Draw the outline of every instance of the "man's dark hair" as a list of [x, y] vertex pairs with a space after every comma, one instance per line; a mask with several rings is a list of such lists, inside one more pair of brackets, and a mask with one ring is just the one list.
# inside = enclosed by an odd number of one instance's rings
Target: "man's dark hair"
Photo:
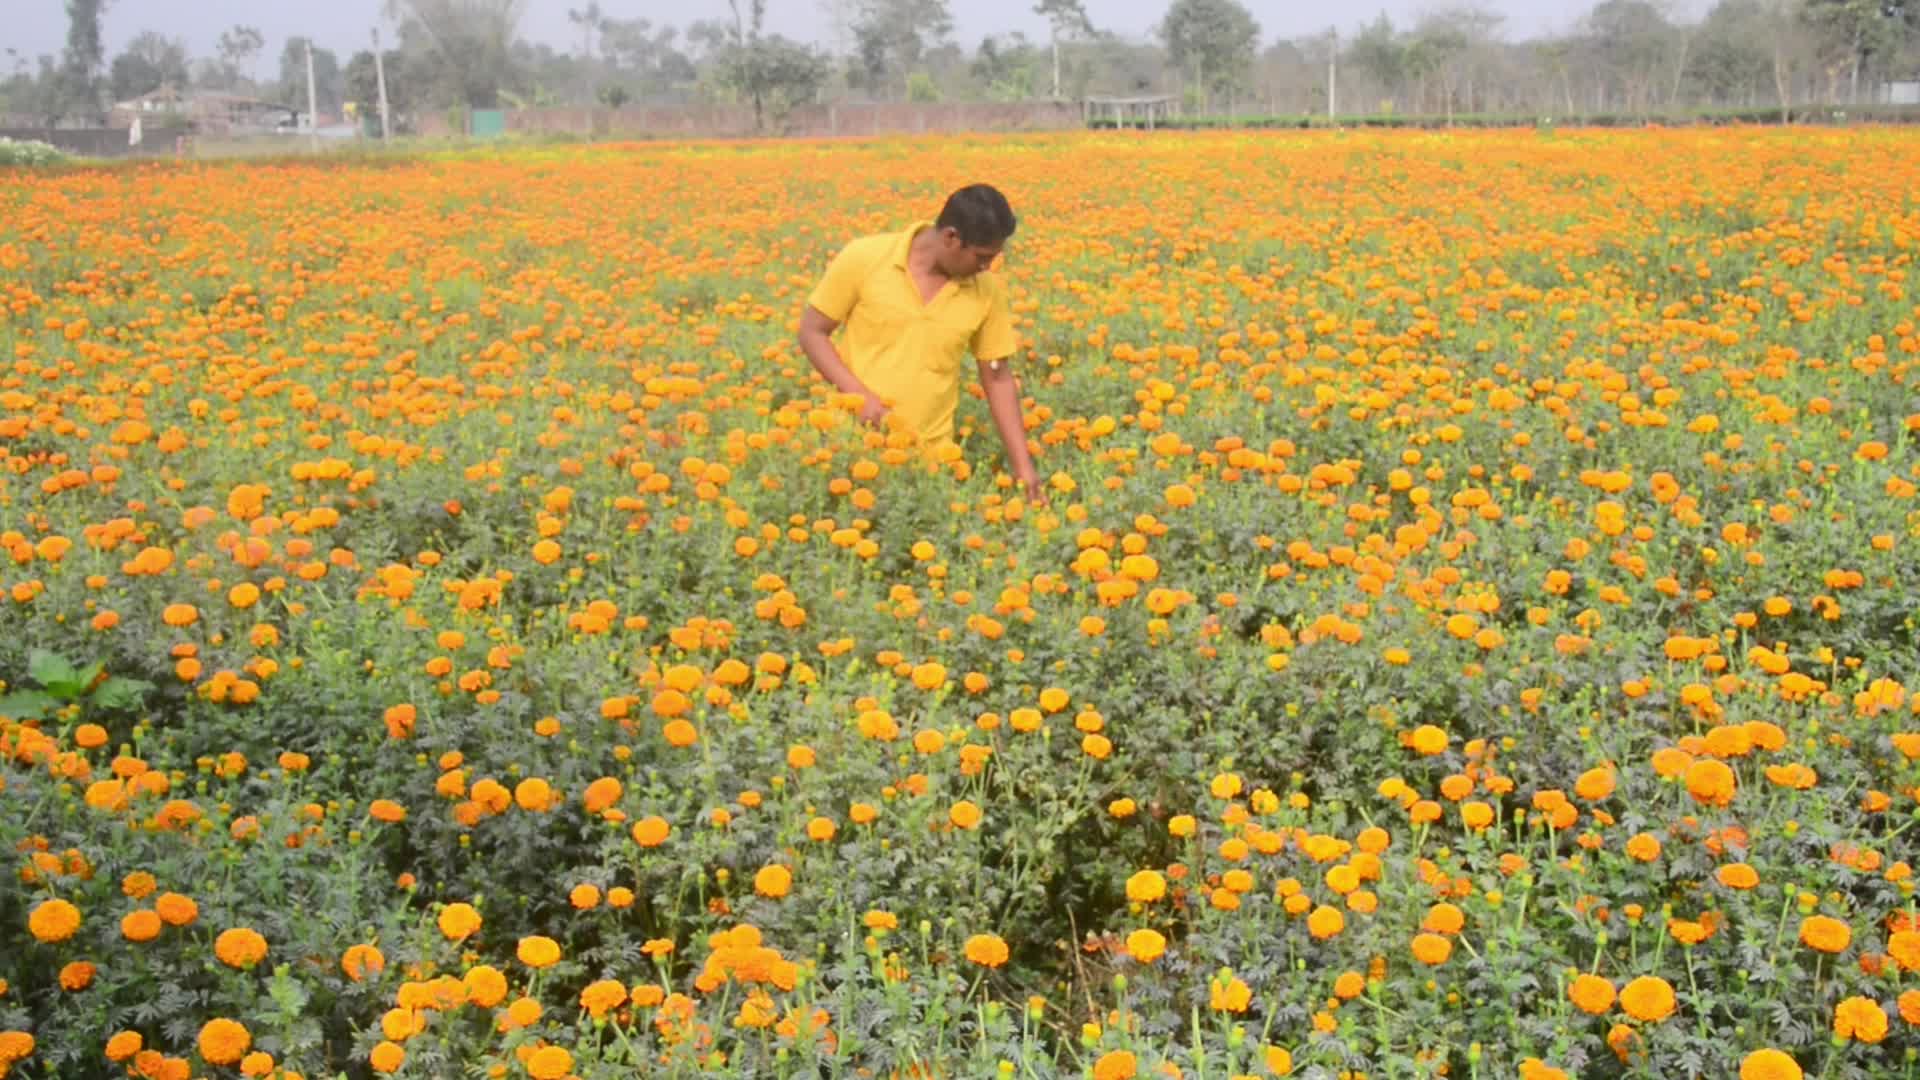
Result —
[[991, 247], [1002, 244], [1014, 234], [1018, 222], [1005, 196], [995, 188], [986, 184], [973, 184], [954, 191], [947, 199], [935, 223], [936, 228], [954, 227], [964, 244], [971, 246]]

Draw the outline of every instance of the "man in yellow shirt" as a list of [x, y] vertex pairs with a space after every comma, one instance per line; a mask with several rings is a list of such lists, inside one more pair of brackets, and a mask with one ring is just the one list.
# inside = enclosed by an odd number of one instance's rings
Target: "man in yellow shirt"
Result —
[[[1015, 230], [1016, 219], [1004, 195], [989, 185], [975, 184], [953, 191], [934, 222], [917, 222], [902, 231], [872, 235], [851, 240], [834, 258], [803, 308], [797, 342], [816, 370], [842, 392], [862, 396], [861, 421], [877, 426], [892, 412], [935, 454], [952, 445], [962, 358], [971, 351], [1011, 472], [1031, 502], [1045, 503], [1046, 496], [1027, 446], [1018, 382], [1009, 361], [1019, 346], [1004, 285], [987, 271]], [[846, 329], [839, 349], [830, 338], [843, 325]]]

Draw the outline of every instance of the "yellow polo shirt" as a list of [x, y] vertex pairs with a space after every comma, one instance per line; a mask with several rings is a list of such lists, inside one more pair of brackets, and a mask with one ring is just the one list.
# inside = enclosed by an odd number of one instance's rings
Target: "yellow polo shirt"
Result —
[[839, 252], [808, 299], [809, 305], [843, 326], [839, 354], [862, 383], [888, 403], [928, 450], [952, 443], [963, 357], [969, 352], [980, 361], [1002, 360], [1015, 353], [1018, 343], [1004, 286], [990, 271], [963, 281], [947, 281], [932, 300], [924, 303], [907, 267], [908, 250], [914, 236], [933, 223], [919, 221], [901, 232], [877, 234], [853, 240]]

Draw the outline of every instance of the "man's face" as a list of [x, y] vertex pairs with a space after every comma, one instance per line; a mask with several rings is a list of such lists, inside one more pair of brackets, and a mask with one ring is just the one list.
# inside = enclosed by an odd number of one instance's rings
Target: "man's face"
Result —
[[1002, 252], [1004, 245], [968, 245], [960, 236], [957, 230], [950, 228], [943, 233], [942, 270], [950, 277], [958, 279], [970, 278], [989, 269]]

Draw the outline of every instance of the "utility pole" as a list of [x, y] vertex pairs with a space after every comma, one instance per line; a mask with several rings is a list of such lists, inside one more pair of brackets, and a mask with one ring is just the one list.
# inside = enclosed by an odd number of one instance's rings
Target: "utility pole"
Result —
[[1057, 101], [1060, 97], [1060, 85], [1061, 75], [1059, 41], [1058, 37], [1059, 33], [1057, 24], [1053, 27], [1050, 37], [1052, 69], [1052, 98]]
[[1330, 45], [1328, 69], [1328, 116], [1330, 123], [1335, 121], [1337, 113], [1337, 72], [1338, 36], [1337, 27], [1330, 28]]
[[311, 39], [303, 39], [305, 58], [308, 107], [307, 122], [310, 150], [318, 152], [317, 122], [317, 98]]
[[372, 32], [373, 52], [375, 60], [382, 134], [383, 143], [391, 140], [391, 129], [387, 89], [384, 74], [384, 63], [379, 41], [377, 26]]

